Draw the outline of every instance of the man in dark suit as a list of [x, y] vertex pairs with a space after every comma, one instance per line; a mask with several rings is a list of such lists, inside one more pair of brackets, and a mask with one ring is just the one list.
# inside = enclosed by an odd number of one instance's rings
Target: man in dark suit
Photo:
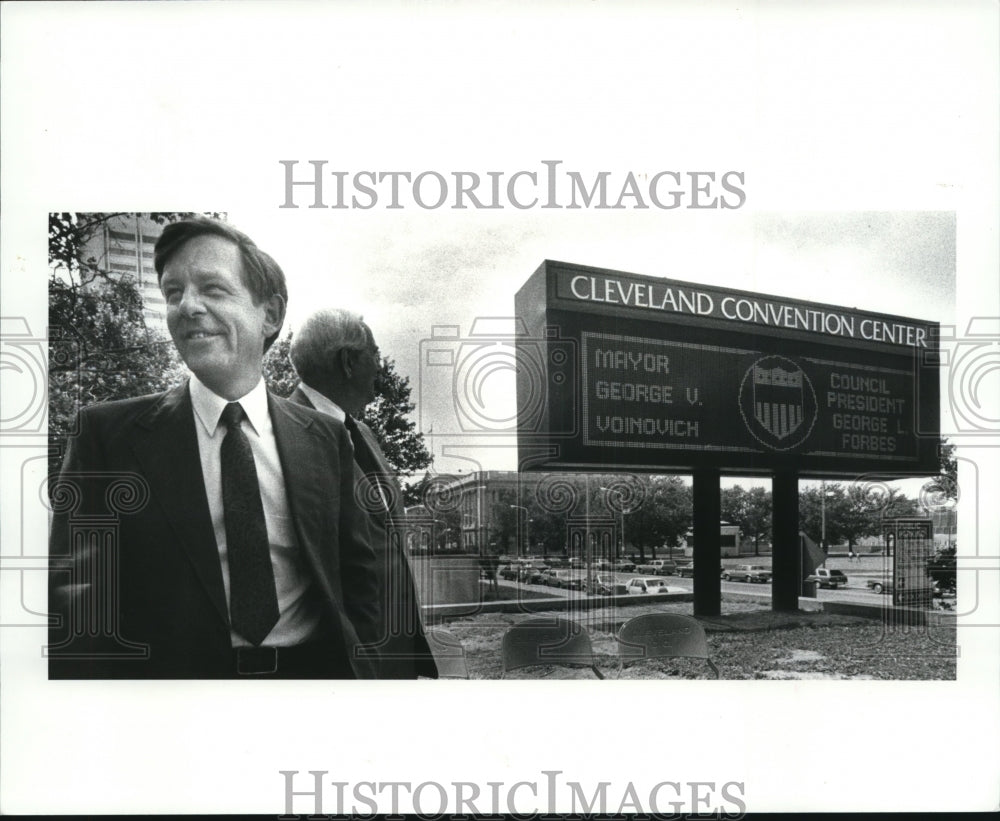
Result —
[[371, 543], [376, 553], [382, 618], [380, 638], [376, 645], [379, 658], [379, 679], [411, 679], [421, 676], [437, 678], [437, 668], [426, 638], [412, 570], [402, 540], [405, 515], [400, 486], [371, 429], [359, 419], [365, 407], [375, 399], [375, 379], [382, 360], [371, 331], [359, 315], [340, 309], [321, 310], [309, 316], [293, 337], [290, 355], [301, 381], [289, 399], [345, 422], [353, 438], [359, 498], [368, 514]]
[[342, 423], [267, 393], [262, 380], [262, 355], [279, 335], [288, 296], [281, 268], [244, 234], [223, 223], [199, 218], [168, 225], [157, 243], [154, 262], [166, 303], [169, 333], [192, 375], [188, 383], [161, 394], [99, 405], [82, 410], [59, 478], [50, 488], [53, 516], [50, 538], [50, 678], [372, 678], [374, 659], [361, 648], [375, 640], [379, 620], [374, 554], [368, 542], [366, 522], [354, 499], [352, 442]]

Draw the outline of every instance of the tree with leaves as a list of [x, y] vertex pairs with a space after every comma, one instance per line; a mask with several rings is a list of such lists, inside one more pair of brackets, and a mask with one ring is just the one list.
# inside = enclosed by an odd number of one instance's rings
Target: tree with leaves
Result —
[[825, 528], [827, 544], [846, 541], [852, 552], [858, 540], [866, 536], [880, 535], [883, 519], [918, 515], [916, 503], [895, 487], [860, 483], [851, 484], [829, 483], [803, 490], [800, 494], [800, 528], [815, 541], [821, 542], [825, 492]]
[[650, 548], [653, 558], [657, 558], [657, 548], [664, 547], [670, 552], [679, 545], [680, 541], [691, 526], [693, 513], [691, 488], [679, 476], [654, 475], [641, 477], [643, 490], [642, 500], [631, 513], [626, 513], [624, 524], [626, 540], [634, 551], [637, 547], [641, 559], [645, 560], [646, 548]]
[[293, 391], [298, 384], [299, 380], [290, 359], [290, 347], [293, 336], [292, 330], [288, 330], [284, 335], [275, 340], [271, 347], [266, 353], [263, 360], [263, 374], [266, 386], [272, 393], [286, 399]]
[[[416, 424], [408, 417], [416, 407], [410, 400], [411, 390], [408, 378], [396, 373], [394, 359], [383, 358], [375, 380], [375, 399], [365, 408], [362, 419], [372, 430], [389, 464], [393, 469], [401, 484], [418, 472], [430, 466], [432, 458], [424, 443], [423, 434], [416, 430]], [[263, 365], [264, 378], [269, 390], [282, 397], [290, 395], [299, 381], [288, 354], [294, 333], [290, 330], [275, 342], [265, 357]], [[409, 505], [415, 503], [419, 495], [416, 491], [404, 489], [404, 502]]]
[[511, 552], [516, 546], [516, 541], [518, 534], [518, 515], [523, 511], [513, 506], [517, 504], [517, 495], [513, 488], [500, 488], [496, 494], [496, 499], [491, 502], [485, 519], [491, 524], [490, 541], [496, 543], [498, 552]]
[[954, 502], [958, 500], [959, 490], [957, 476], [957, 467], [956, 446], [950, 443], [943, 437], [939, 447], [940, 471], [926, 486], [928, 491], [939, 498], [943, 502]]
[[760, 539], [769, 537], [772, 530], [772, 517], [773, 507], [771, 493], [762, 487], [754, 487], [748, 490], [739, 485], [721, 491], [721, 515], [724, 520], [737, 525], [746, 536], [754, 539], [754, 555], [759, 555]]
[[396, 373], [394, 360], [384, 356], [375, 380], [376, 399], [366, 407], [363, 419], [373, 431], [387, 459], [401, 481], [430, 466], [433, 460], [425, 444], [423, 434], [417, 430], [416, 423], [409, 418], [416, 406], [411, 400], [411, 390], [409, 378]]
[[[183, 378], [183, 367], [170, 340], [165, 335], [147, 326], [143, 311], [143, 300], [135, 277], [127, 274], [111, 271], [107, 261], [87, 255], [88, 242], [114, 218], [130, 216], [126, 214], [93, 214], [57, 213], [49, 215], [49, 438], [52, 457], [60, 458], [67, 435], [72, 434], [74, 416], [82, 408], [94, 403], [133, 397], [164, 390]], [[181, 213], [143, 214], [160, 224], [188, 216]]]
[[846, 491], [840, 483], [827, 482], [823, 484], [801, 490], [799, 496], [799, 529], [825, 549], [831, 543], [840, 543], [846, 539], [841, 517], [847, 506]]

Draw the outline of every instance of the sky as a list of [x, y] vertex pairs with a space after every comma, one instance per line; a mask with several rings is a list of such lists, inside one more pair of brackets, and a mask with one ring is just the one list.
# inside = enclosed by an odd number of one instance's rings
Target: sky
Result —
[[[409, 378], [417, 408], [413, 416], [433, 452], [435, 472], [517, 469], [517, 450], [513, 435], [489, 438], [464, 437], [456, 416], [454, 371], [428, 367], [427, 351], [439, 347], [433, 340], [435, 326], [457, 326], [461, 339], [468, 339], [477, 318], [514, 317], [514, 294], [545, 258], [898, 315], [951, 325], [955, 322], [955, 214], [949, 211], [680, 213], [673, 211], [602, 212], [420, 211], [374, 215], [324, 211], [274, 215], [234, 210], [227, 217], [276, 258], [287, 273], [290, 294], [287, 325], [293, 330], [311, 310], [328, 306], [347, 307], [365, 316], [384, 355], [394, 359], [398, 373]], [[496, 419], [516, 417], [513, 363], [489, 373], [482, 383], [483, 399]], [[900, 485], [913, 496], [923, 480], [909, 480]], [[760, 480], [726, 478], [724, 484], [755, 484]], [[309, 192], [295, 200], [305, 206], [313, 200]], [[489, 322], [509, 331], [513, 323]], [[461, 443], [462, 458], [449, 457]]]
[[[44, 675], [45, 432], [3, 426], [1, 537], [0, 802], [6, 812], [283, 812], [281, 770], [322, 770], [343, 781], [441, 778], [518, 781], [554, 767], [583, 782], [743, 781], [751, 811], [817, 809], [882, 810], [995, 809], [999, 760], [993, 739], [1000, 724], [996, 685], [998, 466], [1000, 284], [998, 280], [1000, 23], [996, 2], [641, 2], [349, 2], [2, 3], [0, 98], [0, 286], [5, 352], [40, 357], [34, 371], [3, 366], [0, 378], [44, 408], [46, 214], [52, 211], [223, 211], [281, 263], [290, 278], [292, 328], [312, 306], [338, 304], [360, 310], [421, 401], [417, 417], [440, 436], [454, 410], [448, 390], [423, 390], [419, 347], [439, 324], [469, 330], [477, 317], [510, 315], [514, 292], [545, 258], [890, 313], [954, 325], [973, 366], [945, 385], [943, 428], [960, 443], [959, 545], [979, 581], [960, 589], [960, 656], [956, 682], [674, 682], [598, 682], [615, 704], [683, 702], [668, 741], [643, 739], [608, 752], [587, 721], [560, 721], [558, 733], [537, 734], [506, 715], [591, 715], [599, 694], [583, 682], [539, 682], [512, 689], [501, 681], [403, 689], [394, 685], [232, 688], [221, 682], [51, 686]], [[581, 173], [744, 172], [745, 203], [737, 209], [620, 210], [284, 209], [283, 161], [325, 160], [330, 171], [518, 172], [552, 160]], [[853, 727], [883, 727], [887, 753], [877, 766], [860, 766], [856, 733], [816, 735], [809, 730], [817, 709], [847, 703]], [[437, 469], [512, 465], [508, 443], [463, 461], [436, 440]], [[949, 714], [949, 755], [928, 757], [928, 714]], [[496, 373], [490, 401], [510, 402], [509, 374]], [[951, 406], [979, 412], [974, 422], [950, 416]], [[982, 320], [985, 335], [970, 336], [970, 323]]]

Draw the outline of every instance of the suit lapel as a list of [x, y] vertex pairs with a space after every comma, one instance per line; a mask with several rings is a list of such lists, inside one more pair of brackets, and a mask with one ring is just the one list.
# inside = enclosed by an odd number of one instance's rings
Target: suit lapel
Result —
[[158, 504], [174, 531], [179, 545], [187, 553], [198, 577], [223, 621], [228, 624], [228, 611], [218, 549], [214, 535], [202, 471], [195, 422], [189, 389], [186, 384], [168, 392], [147, 412], [138, 418], [132, 436], [132, 447], [150, 487], [151, 498]]
[[315, 409], [315, 407], [312, 402], [299, 385], [292, 392], [288, 397], [288, 400], [294, 403]]
[[324, 467], [324, 461], [317, 458], [319, 445], [311, 430], [313, 420], [291, 415], [281, 400], [276, 400], [269, 392], [268, 397], [269, 409], [285, 482], [286, 496], [299, 544], [317, 574], [328, 597], [334, 596], [330, 580], [334, 572], [332, 565], [333, 551], [320, 549], [327, 539], [326, 534], [336, 533], [337, 523], [333, 521], [330, 494], [335, 480]]
[[387, 502], [387, 511], [392, 517], [403, 516], [402, 501], [399, 490], [399, 484], [391, 467], [388, 463], [372, 430], [362, 421], [356, 420], [359, 433], [367, 445], [373, 459], [377, 465], [381, 480], [380, 483], [383, 495], [383, 500]]

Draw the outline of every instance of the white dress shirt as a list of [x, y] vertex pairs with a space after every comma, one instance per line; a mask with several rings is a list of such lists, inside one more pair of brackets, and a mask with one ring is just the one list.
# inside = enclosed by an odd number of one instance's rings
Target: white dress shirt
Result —
[[[311, 574], [297, 542], [286, 495], [284, 477], [268, 408], [268, 399], [264, 383], [261, 379], [252, 390], [238, 400], [246, 415], [240, 427], [249, 440], [254, 459], [265, 517], [279, 609], [279, 620], [263, 642], [264, 646], [287, 646], [299, 644], [317, 635], [321, 611], [315, 597], [309, 595], [312, 584]], [[189, 383], [195, 417], [202, 471], [214, 531], [219, 552], [227, 604], [230, 600], [230, 581], [221, 480], [221, 445], [227, 429], [219, 420], [228, 400], [217, 396], [193, 375]], [[249, 646], [249, 642], [237, 633], [231, 632], [233, 646]]]
[[300, 381], [299, 386], [312, 403], [315, 409], [333, 417], [339, 421], [344, 422], [346, 418], [346, 412], [335, 403], [323, 394]]

